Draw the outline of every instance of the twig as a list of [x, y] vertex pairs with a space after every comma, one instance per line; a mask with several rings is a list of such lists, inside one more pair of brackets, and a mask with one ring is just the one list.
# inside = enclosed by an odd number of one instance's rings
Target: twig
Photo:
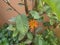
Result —
[[13, 10], [19, 14], [21, 13], [17, 11], [8, 1], [6, 2], [3, 0], [4, 2], [10, 6]]

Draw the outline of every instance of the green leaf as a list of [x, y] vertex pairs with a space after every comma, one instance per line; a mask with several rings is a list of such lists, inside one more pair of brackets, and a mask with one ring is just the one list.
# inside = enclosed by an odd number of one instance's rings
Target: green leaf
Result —
[[34, 11], [30, 11], [30, 13], [34, 19], [39, 19], [40, 17], [38, 12]]
[[53, 25], [54, 24], [53, 20], [50, 20], [50, 24]]
[[53, 12], [54, 10], [54, 14], [55, 12], [57, 16], [60, 21], [60, 0], [44, 0], [51, 8]]
[[18, 32], [19, 31], [14, 31], [12, 36], [15, 37], [17, 36]]
[[50, 22], [44, 22], [43, 25], [46, 26], [50, 26]]
[[[18, 15], [16, 18], [16, 27], [18, 32], [20, 32], [19, 40], [20, 39], [20, 40], [24, 38], [24, 37], [28, 31], [29, 28], [27, 16], [25, 15]], [[20, 37], [21, 37], [22, 38], [20, 38]]]
[[27, 39], [24, 43], [27, 44], [31, 44], [32, 40]]
[[27, 38], [30, 40], [34, 39], [33, 38], [33, 36], [31, 32], [28, 32], [27, 34]]
[[25, 45], [23, 41], [22, 43], [15, 44], [18, 45]]
[[9, 44], [6, 38], [3, 38], [2, 41], [2, 43], [0, 44], [5, 45], [9, 45]]
[[12, 24], [10, 24], [7, 28], [8, 30], [15, 31], [16, 30], [15, 26], [14, 28]]
[[36, 35], [36, 36], [34, 40], [34, 45], [43, 45], [43, 39], [41, 35]]

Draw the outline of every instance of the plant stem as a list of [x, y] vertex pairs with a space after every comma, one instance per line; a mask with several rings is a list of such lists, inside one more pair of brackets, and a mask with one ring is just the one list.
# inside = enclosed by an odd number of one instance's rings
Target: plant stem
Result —
[[25, 7], [25, 11], [27, 15], [29, 11], [28, 10], [27, 0], [24, 0]]
[[35, 6], [34, 7], [36, 11], [37, 9], [38, 0], [35, 0]]
[[32, 11], [34, 8], [34, 1], [36, 0], [32, 0]]

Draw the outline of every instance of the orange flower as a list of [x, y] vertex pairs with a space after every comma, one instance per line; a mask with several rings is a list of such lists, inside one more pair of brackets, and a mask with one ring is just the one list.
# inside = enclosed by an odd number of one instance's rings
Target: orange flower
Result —
[[38, 22], [36, 20], [32, 19], [29, 21], [30, 31], [33, 32], [34, 32], [34, 29], [38, 27]]

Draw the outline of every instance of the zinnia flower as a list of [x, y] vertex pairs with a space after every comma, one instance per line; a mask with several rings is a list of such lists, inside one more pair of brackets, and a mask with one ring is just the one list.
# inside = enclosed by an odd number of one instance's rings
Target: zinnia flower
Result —
[[33, 32], [34, 32], [34, 29], [38, 27], [38, 22], [36, 20], [32, 19], [29, 21], [30, 31]]

